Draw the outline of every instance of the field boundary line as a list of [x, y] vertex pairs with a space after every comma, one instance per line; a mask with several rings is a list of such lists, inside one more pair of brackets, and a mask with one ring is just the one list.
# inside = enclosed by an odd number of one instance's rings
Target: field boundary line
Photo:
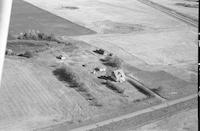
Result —
[[195, 19], [186, 15], [169, 8], [159, 4], [151, 1], [149, 0], [137, 0], [140, 2], [144, 4], [146, 4], [146, 5], [158, 10], [167, 14], [182, 21], [195, 27], [198, 27], [198, 20]]

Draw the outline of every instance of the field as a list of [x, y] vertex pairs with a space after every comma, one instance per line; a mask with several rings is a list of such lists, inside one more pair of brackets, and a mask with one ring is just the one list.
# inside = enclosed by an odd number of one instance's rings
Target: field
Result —
[[[79, 123], [81, 121], [94, 119], [99, 116], [109, 114], [117, 113], [124, 112], [116, 110], [133, 104], [131, 103], [137, 103], [137, 101], [145, 101], [149, 96], [139, 90], [131, 84], [127, 82], [118, 85], [125, 90], [122, 94], [115, 91], [104, 84], [105, 80], [103, 79], [104, 73], [91, 74], [91, 72], [95, 67], [104, 66], [100, 60], [103, 57], [93, 52], [96, 48], [79, 41], [69, 40], [69, 44], [60, 44], [55, 47], [55, 43], [49, 43], [49, 45], [54, 45], [47, 49], [40, 52], [36, 52], [32, 58], [26, 58], [19, 56], [7, 56], [5, 62], [1, 94], [2, 111], [1, 118], [1, 129], [8, 129], [17, 128], [26, 130], [33, 128], [62, 122], [63, 121], [75, 124]], [[67, 67], [78, 75], [80, 79], [84, 84], [84, 89], [76, 89], [80, 86], [73, 86], [67, 81], [63, 81], [62, 75], [63, 71], [59, 72], [63, 67]], [[28, 46], [27, 42], [25, 48], [33, 51], [39, 49], [42, 45]], [[63, 61], [55, 57], [61, 54], [67, 58], [67, 59]], [[19, 49], [15, 48], [14, 52], [20, 52], [24, 50], [24, 48]], [[160, 102], [153, 97], [149, 101], [155, 102]], [[19, 46], [19, 39], [16, 43], [12, 41], [15, 46]], [[42, 42], [43, 46], [47, 45]], [[83, 63], [86, 67], [82, 67]], [[22, 40], [21, 45], [24, 44]]]
[[[187, 110], [170, 117], [167, 118], [163, 120], [146, 125], [145, 126], [138, 129], [136, 131], [152, 130], [157, 131], [164, 130], [168, 131], [175, 130], [190, 130], [197, 131], [198, 129], [197, 122], [198, 124], [197, 114], [196, 116], [197, 112], [197, 109], [190, 109], [192, 110]], [[179, 121], [180, 119], [182, 120], [181, 122]]]
[[[1, 94], [2, 111], [1, 118], [1, 129], [5, 129], [9, 130], [13, 128], [17, 128], [26, 130], [50, 125], [63, 122], [67, 122], [68, 128], [73, 127], [81, 122], [87, 121], [91, 121], [95, 119], [102, 119], [106, 118], [106, 115], [122, 114], [130, 110], [132, 111], [144, 108], [161, 102], [162, 100], [139, 87], [135, 83], [128, 80], [124, 83], [118, 84], [114, 82], [118, 87], [123, 89], [125, 92], [119, 92], [106, 84], [108, 79], [106, 73], [107, 73], [114, 68], [109, 65], [104, 65], [101, 60], [107, 57], [94, 52], [97, 48], [89, 45], [81, 41], [77, 41], [69, 38], [66, 43], [55, 44], [54, 42], [42, 42], [34, 41], [41, 44], [34, 45], [30, 44], [32, 41], [21, 48], [15, 48], [14, 52], [22, 52], [24, 49], [34, 51], [42, 48], [46, 49], [39, 52], [35, 52], [33, 58], [25, 58], [17, 55], [11, 56], [7, 56], [5, 62]], [[182, 80], [164, 71], [159, 71], [153, 72], [141, 70], [126, 63], [124, 63], [122, 68], [128, 76], [130, 75], [135, 77], [155, 93], [167, 100], [171, 100], [192, 94], [196, 91], [195, 84]], [[71, 83], [63, 73], [65, 68], [68, 76], [71, 72], [75, 73], [79, 78], [74, 77]], [[16, 47], [24, 44], [22, 40], [13, 40], [9, 43]], [[98, 72], [95, 74], [91, 73], [96, 67], [107, 68], [107, 72]], [[67, 58], [64, 61], [56, 58], [61, 54]], [[72, 85], [74, 81], [77, 85]], [[47, 46], [48, 43], [48, 48], [43, 48]]]
[[[148, 6], [136, 0], [132, 1], [128, 0], [124, 1], [119, 0], [115, 1], [97, 0], [98, 1], [84, 0], [69, 1], [62, 0], [58, 1], [54, 0], [14, 0], [7, 49], [12, 50], [12, 54], [7, 54], [4, 65], [2, 87], [0, 90], [0, 130], [4, 131], [17, 130], [21, 131], [34, 130], [50, 130], [63, 124], [66, 129], [71, 129], [82, 125], [104, 120], [124, 114], [136, 111], [159, 104], [163, 102], [170, 101], [197, 93], [197, 70], [196, 66], [197, 56], [197, 39], [196, 28], [186, 23]], [[52, 33], [60, 40], [30, 39], [16, 39], [20, 32], [27, 32], [30, 30], [39, 31], [49, 35]], [[113, 80], [111, 73], [118, 68], [122, 69], [126, 77], [126, 81], [121, 83]], [[99, 49], [105, 51], [105, 55], [98, 52]], [[30, 56], [31, 57], [27, 57], [27, 51]]]
[[22, 0], [14, 0], [12, 9], [10, 26], [9, 33], [12, 35], [17, 35], [22, 32], [26, 32], [33, 29], [36, 30], [38, 30], [45, 33], [53, 33], [57, 35], [78, 35], [91, 34], [95, 33], [95, 32], [86, 28], [82, 27], [67, 20], [63, 19], [59, 17], [49, 13], [25, 2], [22, 2]]
[[198, 10], [197, 10], [199, 6], [199, 1], [197, 0], [172, 0], [166, 1], [168, 0], [162, 0], [162, 2], [161, 2], [158, 0], [153, 0], [151, 1], [156, 2], [169, 8], [184, 14], [187, 15], [187, 16], [192, 18], [198, 20]]

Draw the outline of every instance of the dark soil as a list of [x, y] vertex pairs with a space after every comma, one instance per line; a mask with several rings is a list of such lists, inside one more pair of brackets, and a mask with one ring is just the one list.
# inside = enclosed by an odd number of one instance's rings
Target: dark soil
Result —
[[9, 33], [13, 35], [19, 34], [19, 33], [23, 32], [27, 32], [28, 30], [32, 30], [32, 29], [41, 31], [42, 32], [47, 34], [52, 33], [58, 35], [65, 35], [72, 36], [81, 35], [94, 34], [95, 32], [91, 30], [73, 23], [60, 17], [54, 15], [48, 12], [34, 6], [21, 0], [14, 0], [12, 9], [10, 26]]

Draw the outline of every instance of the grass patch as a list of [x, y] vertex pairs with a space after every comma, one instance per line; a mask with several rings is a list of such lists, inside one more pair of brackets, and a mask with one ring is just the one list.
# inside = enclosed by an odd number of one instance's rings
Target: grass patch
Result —
[[116, 68], [121, 68], [122, 64], [122, 60], [116, 56], [106, 56], [105, 59], [101, 59], [101, 61], [102, 61], [104, 65]]
[[26, 40], [9, 40], [7, 43], [7, 49], [11, 49], [15, 55], [21, 55], [25, 53], [25, 51], [29, 51], [33, 53], [36, 53], [44, 51], [50, 48], [51, 46], [52, 45], [48, 43], [50, 42], [42, 41]]
[[108, 80], [104, 83], [102, 84], [104, 84], [110, 89], [118, 93], [123, 94], [124, 93], [124, 89], [115, 84], [115, 83]]
[[16, 39], [13, 35], [9, 34], [8, 35], [7, 40], [16, 40]]
[[74, 44], [70, 42], [66, 44], [65, 45], [62, 50], [67, 53], [71, 53], [74, 52], [74, 51], [79, 49], [79, 47]]

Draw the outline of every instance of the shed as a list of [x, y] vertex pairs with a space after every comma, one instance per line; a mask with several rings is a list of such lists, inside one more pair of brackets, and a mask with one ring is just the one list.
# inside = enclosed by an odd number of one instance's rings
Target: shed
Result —
[[126, 77], [122, 69], [118, 69], [118, 70], [113, 71], [111, 75], [112, 79], [116, 81], [116, 82], [120, 82], [120, 83], [125, 81], [125, 77]]

